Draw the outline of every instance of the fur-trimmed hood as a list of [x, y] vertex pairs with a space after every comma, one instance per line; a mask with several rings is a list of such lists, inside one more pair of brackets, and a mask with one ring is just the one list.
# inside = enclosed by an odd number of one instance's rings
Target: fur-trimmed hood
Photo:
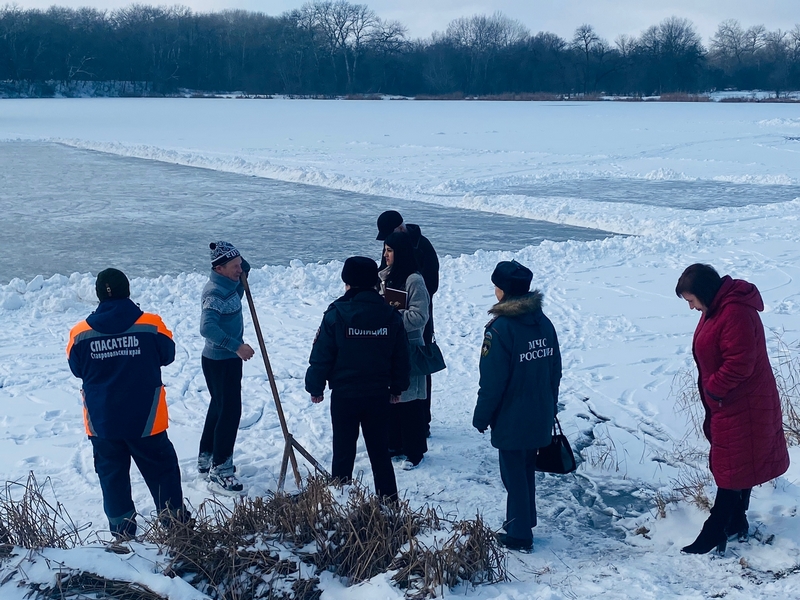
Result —
[[495, 318], [503, 316], [512, 318], [535, 313], [542, 310], [543, 295], [538, 289], [533, 291], [521, 296], [513, 296], [506, 299], [502, 300], [491, 307], [488, 312]]

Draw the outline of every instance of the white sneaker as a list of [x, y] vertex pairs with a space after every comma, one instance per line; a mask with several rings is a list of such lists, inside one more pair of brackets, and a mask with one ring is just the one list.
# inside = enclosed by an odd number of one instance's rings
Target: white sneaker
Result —
[[239, 495], [243, 493], [243, 485], [240, 483], [235, 474], [235, 468], [232, 464], [230, 457], [225, 463], [216, 466], [212, 466], [208, 474], [208, 489], [213, 492], [229, 495]]
[[220, 475], [213, 472], [213, 469], [208, 475], [208, 488], [210, 492], [234, 496], [238, 496], [244, 494], [243, 486], [238, 480], [235, 475]]

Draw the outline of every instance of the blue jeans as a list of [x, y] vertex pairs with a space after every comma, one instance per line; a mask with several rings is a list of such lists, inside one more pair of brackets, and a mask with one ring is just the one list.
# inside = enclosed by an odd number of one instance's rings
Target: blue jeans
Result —
[[167, 509], [174, 513], [183, 508], [183, 501], [180, 470], [176, 453], [166, 431], [152, 436], [141, 438], [118, 440], [90, 437], [93, 447], [95, 470], [99, 477], [103, 498], [104, 511], [108, 519], [111, 532], [116, 535], [132, 536], [136, 533], [135, 507], [132, 499], [130, 474], [131, 458], [135, 462], [149, 489], [158, 512]]

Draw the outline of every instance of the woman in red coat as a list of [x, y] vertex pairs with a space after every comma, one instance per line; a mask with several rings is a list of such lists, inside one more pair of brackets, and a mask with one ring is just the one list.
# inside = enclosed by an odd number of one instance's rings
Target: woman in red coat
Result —
[[684, 271], [676, 285], [676, 293], [702, 314], [694, 334], [693, 353], [699, 374], [698, 385], [705, 412], [703, 430], [711, 445], [709, 462], [718, 490], [711, 513], [694, 543], [683, 548], [683, 552], [694, 554], [706, 553], [715, 548], [723, 553], [729, 536], [746, 540], [749, 527], [746, 516], [751, 489], [785, 473], [790, 463], [782, 422], [781, 406], [775, 379], [767, 354], [764, 329], [758, 313], [765, 308], [757, 286], [742, 280], [735, 280], [727, 275], [721, 278], [712, 266], [694, 263]]

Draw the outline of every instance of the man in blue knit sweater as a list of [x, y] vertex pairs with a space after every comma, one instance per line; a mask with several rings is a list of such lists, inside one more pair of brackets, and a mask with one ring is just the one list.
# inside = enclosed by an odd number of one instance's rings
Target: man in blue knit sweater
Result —
[[241, 383], [243, 362], [254, 356], [254, 349], [243, 341], [243, 323], [241, 299], [245, 288], [240, 280], [242, 273], [249, 273], [250, 267], [233, 245], [223, 240], [210, 244], [212, 271], [202, 293], [202, 307], [200, 331], [206, 342], [202, 354], [202, 368], [211, 398], [199, 447], [198, 472], [208, 475], [210, 489], [221, 493], [236, 494], [242, 493], [243, 487], [236, 477], [233, 462], [233, 452], [241, 414]]

